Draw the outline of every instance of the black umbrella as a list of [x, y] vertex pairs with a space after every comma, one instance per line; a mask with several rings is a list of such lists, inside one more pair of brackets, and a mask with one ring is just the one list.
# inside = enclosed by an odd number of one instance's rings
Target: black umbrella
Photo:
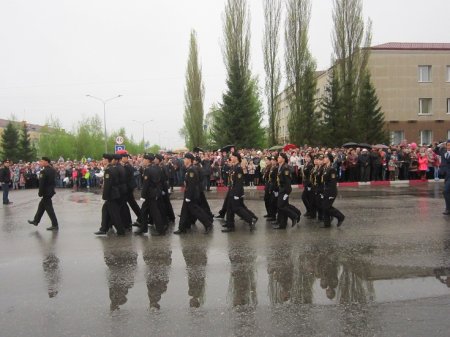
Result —
[[361, 143], [357, 144], [357, 147], [369, 149], [372, 149], [372, 146], [370, 144], [364, 143]]
[[198, 147], [194, 147], [193, 150], [194, 153], [203, 152], [205, 152], [202, 148]]
[[218, 151], [225, 152], [230, 152], [232, 148], [235, 148], [235, 145], [227, 145], [223, 147]]
[[353, 148], [358, 147], [358, 144], [354, 142], [350, 142], [343, 144], [342, 147], [345, 148]]

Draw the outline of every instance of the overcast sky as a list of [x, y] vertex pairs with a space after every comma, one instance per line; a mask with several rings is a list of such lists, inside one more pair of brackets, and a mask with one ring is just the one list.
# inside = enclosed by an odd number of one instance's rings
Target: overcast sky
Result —
[[[119, 94], [124, 96], [106, 104], [108, 131], [123, 127], [139, 141], [142, 137], [142, 125], [132, 120], [154, 121], [145, 125], [146, 139], [170, 147], [179, 147], [185, 143], [177, 134], [183, 123], [184, 88], [190, 30], [196, 29], [205, 87], [205, 114], [213, 102], [219, 102], [225, 87], [225, 74], [221, 49], [222, 41], [222, 17], [225, 0], [37, 0], [2, 0], [0, 8], [0, 118], [9, 118], [12, 114], [31, 123], [43, 124], [50, 115], [57, 116], [67, 130], [84, 117], [98, 114], [103, 120], [103, 104], [85, 96], [89, 94], [106, 99]], [[373, 45], [391, 42], [450, 42], [450, 0], [364, 0], [364, 17], [373, 20]], [[319, 70], [329, 67], [332, 53], [331, 37], [332, 29], [332, 0], [313, 0], [309, 44]], [[261, 41], [264, 22], [262, 10], [262, 0], [249, 0], [251, 15], [252, 52], [251, 63], [253, 73], [258, 75], [262, 85], [264, 78]]]

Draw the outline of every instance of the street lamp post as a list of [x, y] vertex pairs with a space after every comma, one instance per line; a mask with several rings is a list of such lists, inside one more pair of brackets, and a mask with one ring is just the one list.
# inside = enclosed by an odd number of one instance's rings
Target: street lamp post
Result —
[[103, 99], [98, 97], [87, 94], [86, 97], [92, 98], [97, 100], [103, 103], [104, 109], [104, 129], [105, 147], [105, 153], [107, 153], [108, 152], [107, 147], [107, 138], [106, 119], [106, 103], [114, 99], [122, 97], [124, 95], [118, 95], [107, 99]]
[[142, 135], [143, 149], [143, 153], [145, 153], [145, 124], [150, 123], [148, 122], [153, 122], [153, 120], [144, 121], [134, 120], [132, 121], [142, 125]]

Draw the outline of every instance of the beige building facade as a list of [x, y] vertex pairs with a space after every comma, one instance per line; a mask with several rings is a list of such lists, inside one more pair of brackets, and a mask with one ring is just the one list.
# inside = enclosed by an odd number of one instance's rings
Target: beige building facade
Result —
[[[403, 141], [429, 144], [435, 141], [450, 139], [450, 43], [388, 43], [372, 47], [368, 65], [371, 72], [372, 80], [378, 96], [380, 105], [385, 116], [386, 126], [390, 133], [392, 144], [398, 144]], [[279, 140], [283, 142], [288, 140], [287, 124], [289, 109], [284, 91], [279, 97], [278, 106], [279, 110]], [[323, 97], [328, 75], [325, 71], [317, 76], [318, 83], [317, 98]]]

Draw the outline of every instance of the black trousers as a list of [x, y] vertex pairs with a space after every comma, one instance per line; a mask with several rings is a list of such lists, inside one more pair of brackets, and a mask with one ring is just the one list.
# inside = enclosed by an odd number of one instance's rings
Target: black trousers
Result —
[[314, 205], [314, 193], [312, 189], [312, 187], [305, 187], [303, 192], [302, 195], [302, 200], [304, 204], [308, 214], [314, 215], [314, 217], [316, 213]]
[[120, 198], [119, 200], [120, 214], [121, 218], [121, 222], [125, 228], [131, 228], [132, 221], [131, 216], [131, 214], [129, 208], [127, 204], [127, 199], [125, 196]]
[[317, 211], [318, 219], [321, 220], [323, 219], [323, 213], [322, 200], [320, 194], [322, 193], [318, 191], [315, 191], [314, 194], [314, 209], [316, 211], [312, 214], [315, 216]]
[[141, 211], [141, 215], [138, 221], [144, 226], [148, 226], [148, 222], [149, 216], [153, 220], [156, 230], [160, 233], [165, 233], [167, 225], [167, 220], [163, 218], [160, 210], [162, 206], [162, 199], [150, 198], [146, 199], [142, 205]]
[[253, 212], [248, 209], [244, 203], [244, 199], [242, 197], [235, 201], [234, 197], [229, 194], [228, 196], [228, 200], [227, 204], [228, 208], [226, 212], [226, 221], [227, 227], [234, 228], [234, 218], [236, 214], [246, 222], [249, 224], [257, 217]]
[[265, 189], [264, 198], [265, 207], [267, 212], [267, 215], [270, 217], [276, 217], [277, 211], [276, 201], [276, 197], [274, 196], [273, 192], [271, 192], [267, 189]]
[[100, 230], [106, 232], [113, 226], [116, 228], [117, 234], [123, 234], [125, 233], [121, 218], [120, 211], [120, 204], [118, 200], [106, 200], [103, 205], [102, 210], [102, 219], [101, 226]]
[[221, 209], [219, 212], [219, 215], [224, 216], [225, 216], [226, 213], [228, 208], [229, 195], [230, 193], [228, 190]]
[[212, 220], [209, 214], [207, 214], [205, 210], [200, 206], [198, 201], [192, 200], [189, 203], [184, 200], [182, 206], [179, 225], [179, 230], [183, 231], [190, 227], [194, 219], [198, 219], [204, 226], [206, 228], [212, 225]]
[[59, 226], [53, 206], [51, 197], [42, 197], [39, 203], [37, 211], [34, 217], [34, 222], [39, 223], [45, 211], [48, 215], [51, 221], [51, 223], [53, 227], [57, 227]]
[[175, 216], [168, 192], [167, 191], [165, 195], [161, 197], [161, 201], [163, 202], [162, 208], [163, 207], [165, 211], [164, 213], [168, 220], [171, 221], [175, 221]]
[[334, 217], [338, 219], [339, 220], [343, 220], [344, 216], [339, 210], [333, 207], [333, 204], [335, 200], [335, 196], [328, 196], [324, 195], [324, 197], [322, 200], [322, 204], [324, 223], [328, 227], [331, 223], [331, 218]]
[[294, 206], [289, 204], [289, 197], [285, 200], [283, 200], [283, 194], [279, 194], [277, 201], [278, 217], [278, 223], [280, 227], [285, 228], [286, 228], [287, 224], [287, 219], [289, 218], [293, 221], [294, 221], [299, 217], [301, 216], [301, 212]]
[[140, 208], [134, 197], [134, 195], [133, 191], [131, 191], [127, 194], [126, 199], [126, 201], [133, 211], [138, 218], [139, 218], [140, 214]]

